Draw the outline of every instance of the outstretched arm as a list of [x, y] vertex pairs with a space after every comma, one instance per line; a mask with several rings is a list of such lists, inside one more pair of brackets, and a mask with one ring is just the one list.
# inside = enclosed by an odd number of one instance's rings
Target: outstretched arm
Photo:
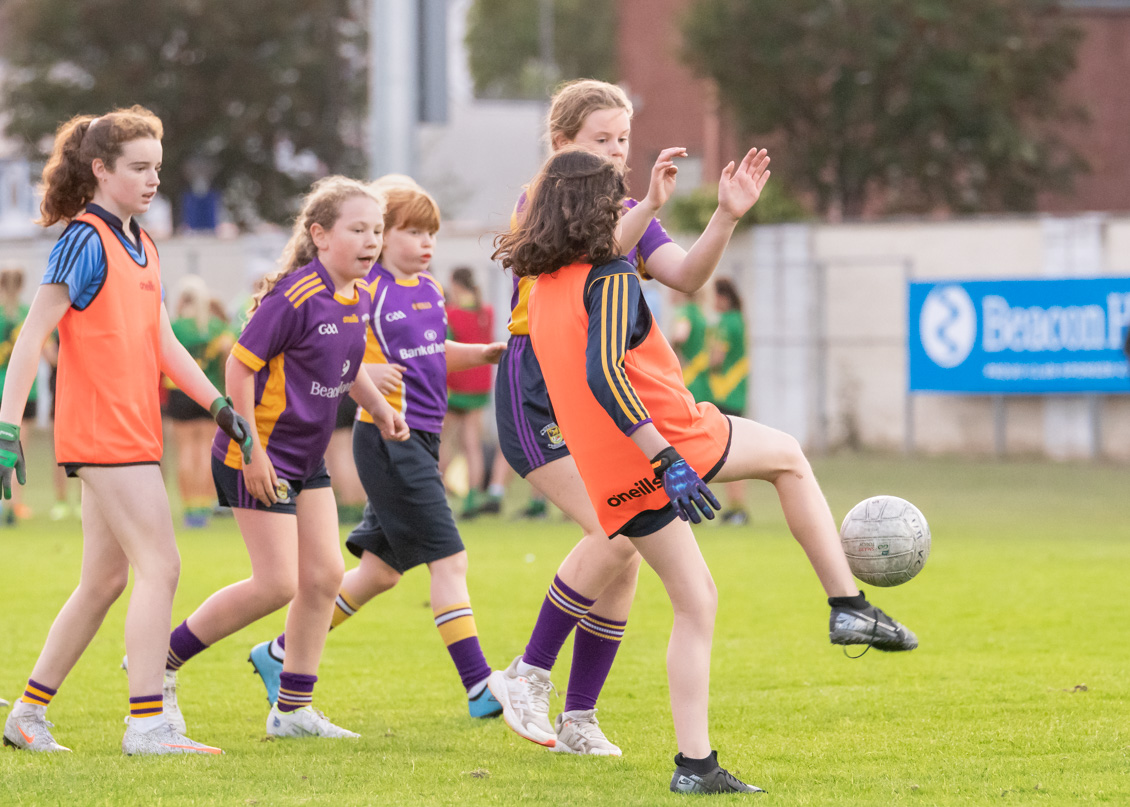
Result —
[[626, 254], [636, 247], [651, 221], [674, 192], [678, 168], [673, 161], [677, 157], [686, 157], [687, 153], [685, 147], [670, 147], [661, 151], [652, 169], [648, 192], [645, 198], [623, 215], [617, 227], [616, 238], [621, 254]]
[[498, 364], [506, 348], [506, 342], [480, 343], [461, 343], [446, 339], [445, 350], [448, 372], [456, 372], [488, 364]]
[[20, 424], [28, 396], [35, 379], [41, 354], [48, 338], [53, 332], [71, 304], [68, 286], [62, 283], [40, 285], [12, 351], [6, 375], [0, 407], [0, 422]]
[[648, 258], [646, 266], [648, 274], [665, 285], [686, 293], [692, 293], [702, 288], [711, 276], [732, 236], [737, 223], [757, 201], [770, 175], [768, 168], [770, 160], [765, 150], [751, 149], [737, 167], [732, 161], [723, 169], [718, 188], [719, 204], [704, 231], [688, 252], [673, 243], [663, 244]]

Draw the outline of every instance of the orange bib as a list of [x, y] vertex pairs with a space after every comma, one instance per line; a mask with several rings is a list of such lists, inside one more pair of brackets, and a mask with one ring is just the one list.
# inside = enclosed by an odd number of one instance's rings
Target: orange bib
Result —
[[145, 232], [140, 233], [147, 264], [139, 266], [109, 226], [95, 214], [85, 213], [75, 219], [94, 226], [104, 249], [107, 272], [105, 282], [87, 309], [70, 308], [59, 322], [59, 351], [55, 434], [57, 462], [112, 466], [160, 461], [163, 449], [159, 400], [161, 297], [159, 262], [156, 247]]
[[[538, 278], [529, 297], [530, 337], [546, 383], [558, 426], [574, 459], [605, 532], [611, 537], [643, 511], [662, 509], [670, 503], [661, 485], [656, 482], [649, 460], [611, 418], [588, 387], [585, 356], [589, 318], [584, 302], [584, 285], [592, 266], [575, 264]], [[714, 470], [726, 455], [730, 437], [730, 422], [712, 403], [696, 403], [683, 383], [681, 366], [671, 347], [654, 322], [641, 344], [627, 351], [624, 363], [628, 381], [649, 413], [655, 426], [701, 477]]]

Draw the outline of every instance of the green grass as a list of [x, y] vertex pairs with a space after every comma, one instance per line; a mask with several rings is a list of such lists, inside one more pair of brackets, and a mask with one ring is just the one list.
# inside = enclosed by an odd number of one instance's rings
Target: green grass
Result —
[[[780, 805], [1130, 804], [1130, 612], [1126, 571], [1130, 566], [1130, 522], [1125, 468], [1066, 465], [851, 457], [815, 464], [835, 513], [879, 491], [899, 494], [921, 506], [934, 530], [933, 554], [920, 577], [901, 588], [871, 591], [874, 600], [916, 630], [922, 647], [907, 655], [872, 653], [854, 662], [826, 642], [827, 606], [800, 550], [788, 535], [770, 487], [755, 488], [752, 529], [705, 527], [698, 535], [721, 592], [712, 679], [712, 737], [724, 763], [770, 792], [759, 801]], [[75, 752], [64, 757], [0, 753], [0, 804], [334, 804], [681, 804], [667, 789], [674, 747], [663, 664], [671, 611], [657, 578], [645, 569], [625, 641], [601, 702], [602, 724], [626, 754], [618, 760], [558, 756], [518, 738], [499, 723], [470, 720], [456, 675], [431, 623], [425, 572], [416, 571], [329, 638], [316, 701], [335, 721], [364, 734], [360, 742], [265, 742], [266, 699], [245, 658], [249, 647], [281, 629], [281, 613], [217, 645], [184, 668], [180, 699], [193, 737], [226, 748], [222, 759], [127, 759], [119, 751], [127, 694], [120, 663], [125, 600], [117, 604], [50, 709], [58, 738]], [[504, 666], [523, 646], [552, 574], [579, 534], [569, 524], [526, 525], [494, 519], [470, 523], [463, 532], [471, 557], [470, 586], [484, 648], [491, 663]], [[3, 548], [0, 693], [11, 700], [19, 694], [56, 612], [77, 580], [81, 545], [79, 524], [36, 519], [0, 533]], [[173, 615], [179, 622], [211, 591], [246, 574], [249, 562], [229, 520], [204, 531], [179, 534], [184, 569]], [[564, 689], [569, 663], [567, 646], [555, 678]], [[33, 488], [28, 499], [44, 511], [46, 492]], [[32, 479], [45, 480], [46, 460], [37, 458]]]

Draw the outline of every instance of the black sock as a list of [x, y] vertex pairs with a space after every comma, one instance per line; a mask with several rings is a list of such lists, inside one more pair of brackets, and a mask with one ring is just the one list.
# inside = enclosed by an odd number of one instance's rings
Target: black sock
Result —
[[870, 606], [861, 589], [860, 594], [850, 597], [832, 597], [828, 598], [828, 603], [830, 607], [847, 607], [862, 610]]
[[675, 756], [675, 765], [688, 769], [694, 773], [700, 775], [706, 775], [718, 767], [717, 756], [716, 750], [712, 750], [711, 754], [706, 757], [701, 759], [689, 758], [680, 753]]

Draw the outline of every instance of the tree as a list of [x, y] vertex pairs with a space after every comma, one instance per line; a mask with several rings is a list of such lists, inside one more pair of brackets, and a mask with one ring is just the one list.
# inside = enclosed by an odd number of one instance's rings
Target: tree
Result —
[[1065, 105], [1056, 90], [1072, 69], [1080, 32], [1064, 24], [1051, 0], [697, 0], [684, 21], [685, 55], [690, 64], [717, 83], [722, 101], [746, 135], [777, 135], [784, 147], [773, 155], [794, 188], [813, 194], [819, 212], [859, 216], [867, 203], [878, 202], [891, 211], [925, 211], [942, 207], [958, 212], [1034, 209], [1039, 191], [1065, 188], [1085, 163], [1065, 144], [1062, 133], [1083, 114]]
[[478, 97], [545, 99], [558, 79], [586, 77], [613, 82], [616, 78], [617, 16], [616, 4], [601, 0], [548, 0], [552, 6], [553, 64], [547, 74], [540, 43], [542, 0], [475, 0], [468, 13], [466, 42], [475, 92]]
[[223, 190], [227, 207], [241, 224], [251, 223], [259, 216], [280, 221], [291, 213], [295, 195], [309, 186], [311, 172], [279, 162], [278, 154], [313, 154], [316, 172], [360, 173], [363, 168], [362, 133], [365, 69], [364, 7], [352, 0], [96, 0], [7, 0], [1, 37], [8, 68], [4, 91], [8, 135], [21, 143], [29, 156], [45, 156], [57, 125], [71, 116], [139, 103], [153, 110], [165, 123], [163, 189], [177, 207], [188, 182], [184, 170], [191, 164], [212, 175], [212, 186]]

